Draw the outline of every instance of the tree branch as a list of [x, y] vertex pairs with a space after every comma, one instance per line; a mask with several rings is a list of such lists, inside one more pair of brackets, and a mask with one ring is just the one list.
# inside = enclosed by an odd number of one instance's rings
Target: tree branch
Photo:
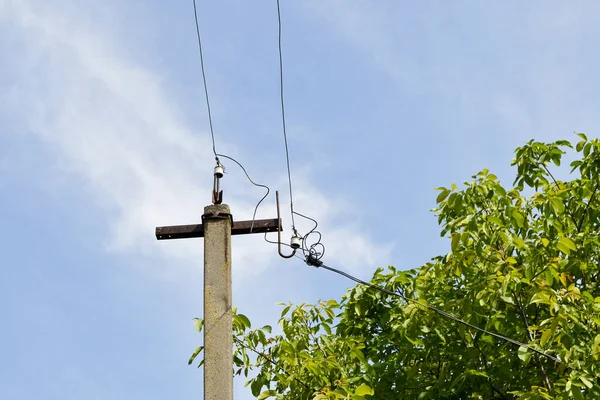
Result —
[[[486, 356], [483, 352], [478, 344], [478, 342], [474, 340], [474, 344], [477, 349], [479, 352], [483, 360], [483, 369], [487, 371], [487, 363], [488, 361]], [[506, 400], [510, 400], [507, 396], [496, 387], [492, 381], [491, 378], [488, 378], [488, 382], [490, 386], [492, 389], [492, 391], [498, 393], [502, 398]]]
[[241, 346], [253, 352], [262, 357], [267, 361], [273, 365], [282, 372], [291, 377], [297, 382], [302, 385], [308, 390], [313, 390], [309, 386], [300, 380], [296, 377], [290, 374], [269, 357], [263, 353], [247, 345], [242, 341], [238, 338], [234, 336], [233, 339]]
[[[557, 181], [547, 167], [543, 164], [541, 164], [544, 169], [552, 179], [556, 187], [556, 189], [559, 189], [560, 188], [558, 183]], [[576, 227], [578, 223], [575, 218], [570, 209], [569, 209], [565, 207], [572, 220]]]
[[578, 225], [577, 226], [577, 231], [580, 232], [580, 230], [589, 207], [592, 202], [597, 191], [599, 186], [600, 185], [596, 184], [595, 188], [587, 204], [581, 217]]
[[[518, 293], [514, 293], [513, 296], [518, 307], [529, 337], [531, 341], [534, 341], [535, 339], [531, 331], [530, 330], [522, 304], [519, 299]], [[552, 390], [552, 387], [544, 367], [537, 355], [534, 355], [536, 362], [542, 373], [544, 377], [544, 382], [548, 390]]]

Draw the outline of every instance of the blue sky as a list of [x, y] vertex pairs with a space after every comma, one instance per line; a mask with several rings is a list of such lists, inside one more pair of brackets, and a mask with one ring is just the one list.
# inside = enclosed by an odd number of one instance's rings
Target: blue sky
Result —
[[[202, 373], [185, 362], [202, 338], [193, 329], [192, 318], [202, 314], [202, 241], [156, 242], [154, 226], [198, 222], [204, 206], [209, 204], [213, 164], [203, 95], [191, 1], [150, 1], [0, 0], [0, 208], [4, 279], [0, 280], [2, 364], [0, 368], [0, 390], [7, 399], [154, 399], [199, 397], [202, 392]], [[375, 267], [390, 265], [409, 269], [450, 250], [429, 210], [434, 207], [435, 187], [463, 182], [480, 169], [489, 168], [507, 183], [512, 182], [511, 151], [532, 137], [541, 140], [571, 139], [573, 130], [597, 136], [600, 82], [597, 51], [599, 6], [596, 2], [518, 1], [409, 2], [349, 0], [282, 1], [286, 107], [296, 210], [320, 220], [327, 263], [368, 279]], [[287, 202], [285, 163], [278, 94], [277, 27], [275, 1], [198, 1], [218, 151], [239, 159], [255, 180], [281, 192], [282, 202]], [[274, 247], [255, 235], [234, 238], [234, 304], [256, 324], [275, 324], [280, 312], [277, 301], [309, 302], [340, 297], [351, 281], [277, 256]], [[221, 184], [236, 219], [248, 219], [262, 192], [249, 184], [234, 164], [225, 162], [228, 173]], [[275, 216], [274, 195], [259, 209], [259, 219]], [[241, 380], [236, 380], [236, 399], [250, 399]]]

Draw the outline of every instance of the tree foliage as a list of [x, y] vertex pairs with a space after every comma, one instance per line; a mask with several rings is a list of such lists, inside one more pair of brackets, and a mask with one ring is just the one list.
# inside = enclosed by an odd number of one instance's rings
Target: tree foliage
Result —
[[[544, 143], [532, 141], [517, 149], [512, 163], [518, 171], [512, 188], [505, 188], [489, 170], [481, 171], [462, 187], [439, 188], [436, 213], [441, 229], [441, 235], [450, 238], [451, 252], [439, 256], [417, 269], [401, 271], [393, 267], [376, 270], [371, 283], [441, 309], [469, 323], [520, 341], [560, 359], [556, 362], [451, 321], [421, 306], [361, 285], [351, 288], [340, 301], [321, 301], [316, 304], [284, 305], [277, 334], [270, 327], [252, 329], [247, 318], [237, 313], [234, 318], [235, 373], [247, 376], [252, 393], [259, 399], [529, 399], [600, 399], [600, 228], [600, 141], [578, 134], [581, 140], [574, 147], [567, 141]], [[562, 157], [569, 148], [574, 152], [570, 180], [562, 181], [557, 176], [570, 176], [560, 169]]]

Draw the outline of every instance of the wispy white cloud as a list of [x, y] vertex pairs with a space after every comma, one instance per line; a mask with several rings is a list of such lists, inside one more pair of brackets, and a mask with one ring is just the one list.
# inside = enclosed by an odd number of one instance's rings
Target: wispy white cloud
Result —
[[[11, 22], [24, 47], [16, 55], [20, 71], [19, 77], [4, 100], [11, 103], [16, 118], [27, 121], [30, 130], [41, 138], [43, 142], [57, 149], [56, 156], [65, 172], [83, 177], [86, 187], [97, 199], [97, 204], [82, 206], [98, 208], [106, 213], [112, 236], [106, 248], [117, 251], [153, 254], [158, 248], [167, 258], [197, 263], [201, 256], [201, 249], [196, 242], [156, 243], [153, 234], [154, 226], [198, 221], [211, 189], [212, 154], [209, 135], [187, 126], [166, 89], [161, 75], [129, 59], [110, 36], [89, 21], [83, 22], [77, 16], [40, 1], [2, 0], [0, 4], [3, 13]], [[325, 224], [335, 221], [337, 227], [329, 239], [331, 252], [355, 268], [387, 261], [390, 246], [375, 244], [355, 226], [345, 225], [338, 218], [349, 210], [332, 206], [332, 199], [308, 184], [298, 184], [298, 199], [309, 199], [310, 209], [303, 211], [314, 216]], [[274, 253], [271, 247], [253, 245], [243, 239], [235, 253], [236, 270], [255, 274], [268, 266], [268, 262], [251, 269], [249, 254], [271, 261]], [[234, 193], [229, 198], [241, 211], [235, 215], [240, 218], [250, 218], [254, 203], [243, 193]], [[274, 213], [274, 205], [267, 205], [267, 210]]]
[[470, 119], [491, 116], [505, 124], [516, 136], [527, 137], [544, 133], [554, 137], [566, 135], [578, 126], [590, 127], [589, 116], [595, 114], [589, 102], [573, 107], [573, 91], [584, 92], [589, 83], [585, 78], [593, 75], [592, 70], [582, 73], [590, 64], [576, 57], [587, 38], [597, 35], [598, 29], [594, 19], [599, 7], [597, 3], [585, 2], [572, 5], [558, 1], [521, 3], [509, 2], [491, 5], [470, 1], [460, 5], [437, 1], [428, 5], [386, 2], [371, 2], [360, 0], [334, 0], [325, 2], [316, 0], [302, 3], [309, 14], [326, 22], [330, 31], [364, 54], [374, 69], [386, 75], [403, 91], [409, 93], [431, 92], [439, 100], [448, 102], [448, 106]]

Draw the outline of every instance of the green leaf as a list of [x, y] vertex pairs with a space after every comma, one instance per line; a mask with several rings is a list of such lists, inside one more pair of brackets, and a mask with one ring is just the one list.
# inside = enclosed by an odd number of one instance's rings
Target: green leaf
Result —
[[460, 243], [461, 234], [454, 234], [452, 235], [451, 244], [451, 250], [454, 252], [456, 252]]
[[510, 257], [510, 256], [505, 259], [505, 262], [511, 265], [517, 264], [517, 260], [513, 257]]
[[276, 396], [278, 394], [277, 391], [273, 390], [266, 390], [268, 391], [263, 391], [257, 398], [257, 400], [262, 400], [267, 399], [267, 398]]
[[581, 389], [578, 387], [573, 385], [571, 388], [571, 393], [576, 400], [584, 400], [583, 394], [581, 393]]
[[353, 357], [359, 360], [364, 363], [366, 360], [361, 350], [357, 348], [353, 348], [350, 353], [352, 357]]
[[550, 329], [548, 329], [544, 331], [540, 339], [540, 343], [543, 347], [546, 344], [552, 335], [552, 330]]
[[490, 216], [486, 219], [489, 221], [493, 223], [498, 226], [503, 226], [503, 223], [501, 219], [495, 216]]
[[507, 192], [506, 191], [499, 183], [495, 188], [495, 190], [501, 197], [505, 197]]
[[552, 157], [552, 161], [556, 166], [560, 166], [560, 155]]
[[569, 252], [576, 250], [576, 246], [574, 242], [570, 239], [566, 237], [561, 237], [563, 238], [560, 238], [557, 244], [557, 248], [564, 253], [568, 255], [571, 253]]
[[374, 390], [370, 387], [367, 385], [363, 383], [356, 389], [355, 394], [362, 396], [367, 395], [372, 395], [374, 394]]
[[203, 346], [200, 346], [196, 348], [188, 361], [188, 365], [191, 365], [199, 353], [203, 350]]
[[310, 371], [313, 375], [318, 376], [322, 375], [321, 374], [321, 371], [317, 366], [316, 364], [312, 362], [309, 362], [305, 364], [305, 368]]
[[203, 324], [204, 322], [202, 318], [194, 318], [194, 328], [199, 332], [201, 332], [203, 327]]
[[444, 189], [438, 195], [436, 199], [436, 203], [440, 203], [445, 200], [447, 196], [452, 192], [448, 191], [450, 190]]
[[523, 362], [527, 364], [529, 361], [531, 357], [531, 353], [528, 350], [528, 349], [522, 346], [518, 348], [518, 356]]
[[242, 322], [245, 327], [249, 329], [251, 328], [251, 323], [250, 321], [245, 315], [241, 314], [237, 314], [238, 317]]
[[551, 204], [556, 214], [561, 214], [563, 213], [565, 209], [563, 201], [559, 198], [558, 197], [554, 197], [550, 199]]
[[513, 239], [513, 244], [519, 249], [525, 248], [524, 247], [525, 245], [524, 240], [517, 236], [514, 236]]
[[521, 228], [524, 226], [524, 221], [525, 221], [524, 217], [519, 211], [515, 210], [513, 210], [512, 215], [518, 227]]
[[358, 302], [356, 303], [355, 304], [355, 311], [358, 316], [363, 316], [365, 311], [364, 308], [364, 306], [362, 302]]
[[542, 238], [541, 241], [544, 247], [547, 247], [549, 243], [549, 240], [546, 238]]
[[482, 371], [477, 371], [479, 370], [470, 369], [472, 370], [468, 370], [467, 373], [468, 375], [486, 377], [484, 378], [489, 378], [489, 375]]
[[584, 376], [582, 376], [584, 375], [580, 376], [580, 379], [585, 385], [588, 389], [591, 389], [593, 386], [592, 382]]

